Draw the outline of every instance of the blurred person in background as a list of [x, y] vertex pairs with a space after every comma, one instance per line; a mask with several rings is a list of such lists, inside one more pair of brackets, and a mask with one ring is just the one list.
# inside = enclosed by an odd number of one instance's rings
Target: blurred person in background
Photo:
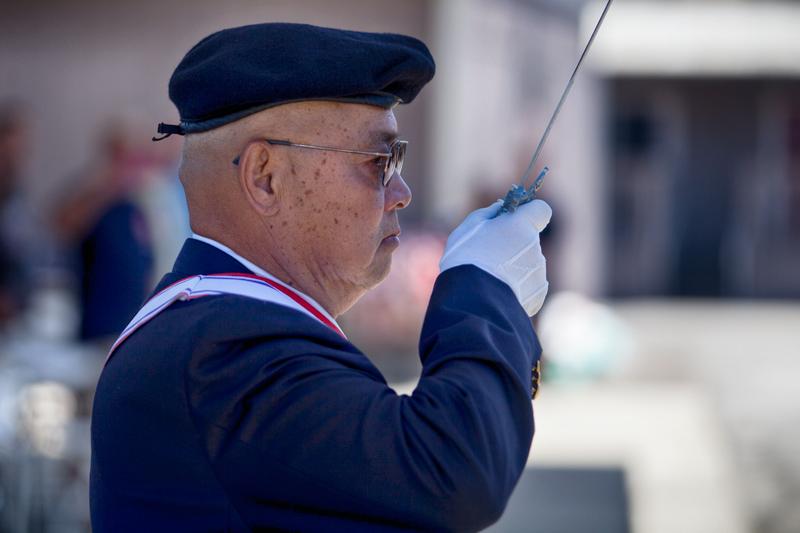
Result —
[[80, 289], [80, 339], [84, 341], [110, 342], [120, 333], [144, 300], [151, 287], [153, 258], [150, 231], [145, 217], [135, 200], [135, 194], [152, 162], [139, 151], [131, 141], [127, 126], [122, 121], [113, 120], [105, 129], [96, 157], [60, 198], [53, 217], [55, 230], [76, 263]]
[[93, 531], [299, 530], [324, 531], [480, 530], [499, 518], [526, 464], [534, 429], [531, 396], [536, 388], [531, 376], [542, 351], [529, 320], [542, 306], [548, 288], [538, 235], [550, 220], [550, 207], [538, 200], [502, 215], [499, 202], [471, 214], [448, 238], [419, 342], [423, 374], [412, 396], [397, 395], [369, 359], [347, 339], [335, 320], [388, 274], [400, 234], [398, 212], [410, 204], [411, 192], [400, 174], [406, 146], [399, 138], [393, 106], [411, 102], [434, 74], [434, 61], [424, 43], [408, 36], [345, 31], [297, 24], [260, 24], [224, 30], [206, 38], [188, 52], [170, 79], [170, 96], [180, 113], [180, 125], [159, 124], [160, 133], [186, 135], [181, 170], [194, 236], [187, 240], [173, 267], [112, 348], [97, 387], [92, 418], [91, 514]]
[[36, 228], [31, 210], [26, 202], [21, 189], [21, 181], [24, 162], [28, 154], [28, 127], [26, 114], [23, 105], [16, 101], [0, 102], [0, 329], [20, 314], [28, 297], [32, 275], [31, 271], [35, 263], [35, 249], [39, 243], [33, 234]]

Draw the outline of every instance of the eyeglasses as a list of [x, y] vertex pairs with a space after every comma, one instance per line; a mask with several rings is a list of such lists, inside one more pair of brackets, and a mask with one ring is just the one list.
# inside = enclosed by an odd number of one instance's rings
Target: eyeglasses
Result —
[[[404, 159], [408, 144], [408, 141], [400, 140], [395, 140], [390, 146], [390, 152], [377, 152], [347, 149], [315, 145], [296, 143], [284, 140], [264, 139], [268, 144], [309, 149], [373, 156], [377, 158], [385, 158], [385, 162], [379, 179], [384, 186], [388, 186], [395, 172], [400, 173], [402, 170]], [[233, 160], [233, 165], [238, 165], [240, 161], [240, 156]]]

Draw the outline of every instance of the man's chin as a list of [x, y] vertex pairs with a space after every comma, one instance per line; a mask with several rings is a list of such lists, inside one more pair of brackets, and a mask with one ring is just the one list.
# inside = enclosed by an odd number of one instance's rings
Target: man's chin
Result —
[[391, 270], [392, 259], [391, 250], [386, 253], [382, 253], [379, 251], [370, 269], [364, 289], [370, 290], [385, 280], [388, 276]]

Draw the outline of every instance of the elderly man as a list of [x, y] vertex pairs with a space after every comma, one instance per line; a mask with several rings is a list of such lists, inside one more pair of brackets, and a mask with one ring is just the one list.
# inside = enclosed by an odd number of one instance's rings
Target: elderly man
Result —
[[290, 24], [263, 24], [220, 31], [197, 44], [180, 63], [170, 82], [170, 94], [182, 117], [179, 126], [162, 125], [159, 131], [187, 135], [181, 172], [195, 236], [187, 241], [174, 266], [111, 350], [96, 392], [92, 428], [91, 510], [94, 531], [341, 531], [478, 530], [498, 520], [526, 462], [533, 433], [532, 378], [541, 352], [529, 319], [541, 307], [548, 286], [537, 235], [549, 221], [550, 209], [538, 200], [511, 214], [499, 214], [499, 203], [471, 214], [449, 239], [423, 328], [420, 350], [423, 373], [413, 396], [398, 396], [371, 363], [346, 337], [334, 320], [387, 275], [400, 235], [398, 212], [409, 204], [412, 196], [400, 173], [407, 143], [399, 140], [393, 105], [410, 102], [433, 75], [433, 61], [425, 45], [411, 37], [345, 31]]

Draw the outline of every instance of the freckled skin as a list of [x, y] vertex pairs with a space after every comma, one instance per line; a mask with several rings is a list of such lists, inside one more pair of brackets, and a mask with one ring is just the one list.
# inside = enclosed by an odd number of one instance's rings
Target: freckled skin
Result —
[[[290, 259], [294, 264], [302, 264], [327, 298], [337, 302], [333, 307], [342, 312], [348, 308], [366, 291], [384, 279], [390, 270], [393, 245], [386, 238], [399, 232], [398, 211], [408, 205], [411, 199], [410, 191], [400, 175], [396, 173], [387, 188], [378, 180], [383, 161], [378, 164], [372, 157], [344, 153], [274, 147], [271, 154], [275, 159], [276, 169], [287, 162], [292, 177], [283, 183], [288, 192], [280, 198], [281, 205], [275, 217], [282, 220], [280, 239], [292, 242], [297, 256]], [[373, 151], [387, 151], [388, 142], [377, 140], [376, 133], [398, 131], [393, 111], [371, 106], [347, 104], [336, 104], [328, 119], [317, 122], [318, 126], [311, 133], [292, 140], [296, 142]], [[314, 176], [314, 186], [310, 189], [304, 189], [304, 176]]]

